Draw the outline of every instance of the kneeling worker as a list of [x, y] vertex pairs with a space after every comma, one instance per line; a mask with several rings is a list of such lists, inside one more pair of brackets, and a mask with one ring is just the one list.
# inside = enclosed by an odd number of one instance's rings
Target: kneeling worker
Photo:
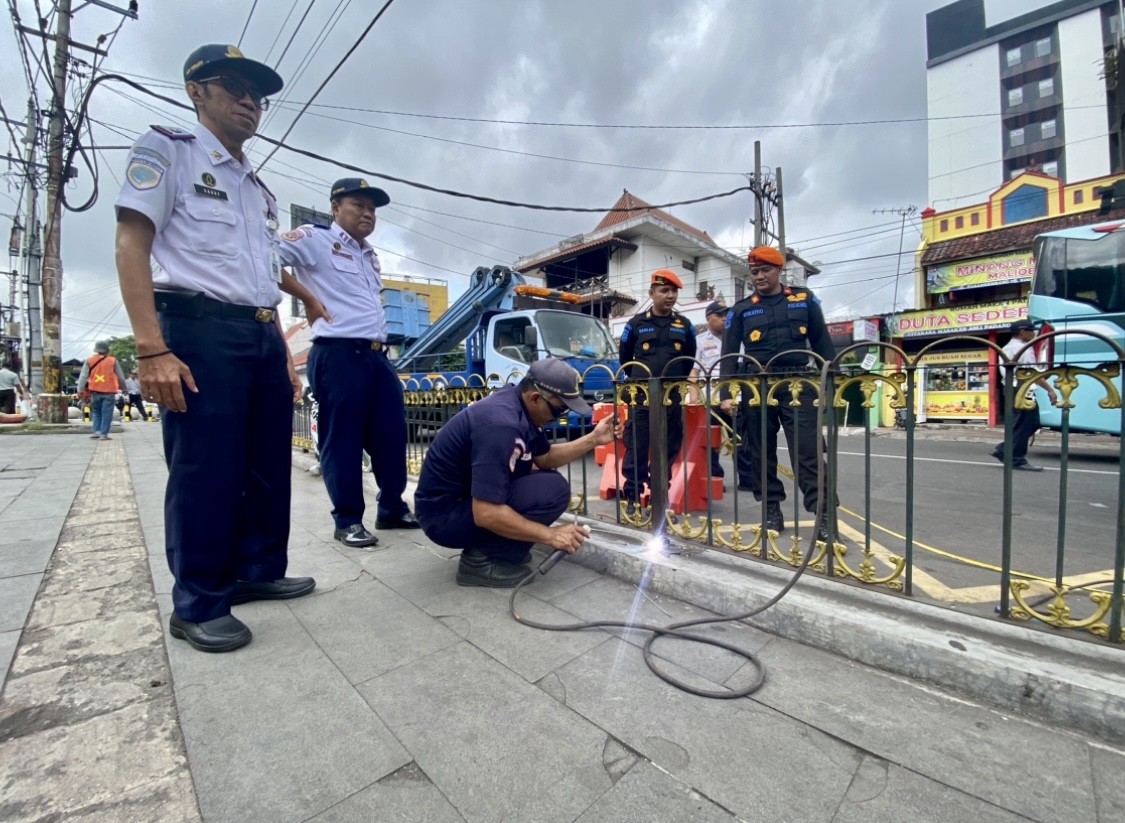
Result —
[[621, 436], [619, 423], [611, 417], [601, 421], [589, 434], [570, 442], [549, 444], [542, 429], [571, 410], [584, 415], [591, 411], [578, 389], [579, 374], [561, 359], [549, 358], [534, 362], [518, 385], [508, 385], [460, 412], [441, 428], [426, 456], [415, 496], [415, 513], [427, 537], [443, 547], [463, 549], [457, 574], [458, 585], [512, 588], [531, 572], [525, 561], [534, 542], [573, 554], [586, 538], [586, 532], [576, 524], [550, 526], [565, 511], [571, 497], [567, 479], [554, 470]]

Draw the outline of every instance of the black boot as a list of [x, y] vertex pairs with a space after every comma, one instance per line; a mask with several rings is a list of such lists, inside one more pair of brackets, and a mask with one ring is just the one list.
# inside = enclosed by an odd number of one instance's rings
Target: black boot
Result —
[[528, 565], [515, 564], [493, 559], [474, 549], [467, 549], [462, 552], [456, 577], [457, 584], [463, 586], [475, 586], [497, 588], [512, 588], [533, 573]]
[[[826, 511], [822, 516], [817, 525], [816, 537], [818, 541], [828, 543], [830, 539], [829, 528], [829, 517]], [[831, 530], [836, 533], [836, 540], [839, 541], [838, 527]]]
[[784, 531], [785, 527], [784, 517], [780, 503], [775, 501], [767, 502], [766, 519], [766, 526], [768, 530], [775, 531], [779, 533]]

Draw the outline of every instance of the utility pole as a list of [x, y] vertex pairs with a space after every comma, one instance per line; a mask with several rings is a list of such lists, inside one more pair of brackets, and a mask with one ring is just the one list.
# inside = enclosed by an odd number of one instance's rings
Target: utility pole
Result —
[[761, 141], [754, 141], [754, 161], [753, 182], [755, 198], [754, 229], [754, 247], [761, 246], [764, 227], [764, 216], [765, 212], [762, 202], [763, 193], [761, 183], [762, 179], [761, 170]]
[[43, 361], [43, 392], [36, 401], [40, 419], [46, 423], [67, 423], [67, 405], [61, 391], [61, 315], [62, 271], [61, 248], [61, 222], [62, 212], [61, 189], [65, 182], [65, 173], [63, 168], [64, 152], [65, 95], [70, 42], [71, 0], [59, 0], [57, 10], [52, 94], [49, 125], [46, 230], [42, 271]]
[[873, 210], [872, 214], [895, 214], [901, 216], [901, 222], [899, 252], [896, 262], [896, 273], [894, 287], [894, 295], [892, 307], [892, 314], [898, 311], [897, 299], [899, 284], [901, 277], [901, 271], [902, 249], [904, 240], [905, 224], [908, 217], [914, 214], [917, 210], [916, 206], [912, 205], [904, 208], [897, 208]]
[[[26, 187], [25, 226], [21, 256], [21, 267], [22, 281], [26, 289], [25, 308], [27, 312], [27, 334], [28, 346], [24, 353], [24, 362], [27, 378], [27, 385], [33, 399], [43, 392], [43, 374], [42, 370], [43, 354], [40, 305], [41, 261], [40, 231], [37, 208], [37, 187], [35, 169], [36, 148], [38, 137], [37, 122], [38, 116], [33, 99], [29, 99], [25, 141], [26, 145]], [[33, 413], [37, 410], [33, 404]]]
[[777, 221], [777, 238], [779, 245], [779, 250], [783, 256], [786, 255], [785, 236], [784, 205], [782, 175], [782, 169], [779, 165], [775, 171], [777, 191], [776, 197], [778, 218]]

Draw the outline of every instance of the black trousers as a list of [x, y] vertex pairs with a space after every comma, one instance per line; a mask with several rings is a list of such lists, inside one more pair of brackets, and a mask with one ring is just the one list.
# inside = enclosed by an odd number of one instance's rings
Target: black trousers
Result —
[[9, 414], [14, 414], [15, 410], [16, 397], [16, 393], [13, 388], [8, 390], [0, 390], [0, 413]]
[[285, 345], [276, 323], [207, 315], [196, 317], [160, 313], [160, 322], [167, 346], [190, 368], [199, 390], [196, 394], [185, 389], [187, 412], [163, 411], [161, 420], [165, 456], [169, 471], [165, 500], [165, 534], [167, 559], [175, 581], [172, 597], [176, 614], [186, 621], [201, 622], [228, 614], [235, 581], [271, 581], [285, 576], [290, 520], [292, 389], [287, 375]]
[[[650, 480], [650, 408], [641, 406], [630, 407], [630, 416], [623, 433], [625, 452], [623, 458], [623, 472], [625, 480], [622, 490], [623, 499], [634, 502], [638, 501], [644, 486]], [[671, 406], [663, 409], [667, 420], [667, 441], [665, 445], [667, 451], [669, 471], [681, 448], [683, 439], [683, 423], [680, 403], [677, 399]]]
[[[1033, 409], [1027, 410], [1016, 409], [1014, 413], [1013, 432], [1013, 465], [1019, 465], [1027, 462], [1027, 453], [1031, 437], [1035, 435], [1041, 426], [1040, 413], [1037, 404]], [[1000, 442], [995, 449], [996, 454], [1003, 456], [1004, 443]], [[1002, 387], [1000, 396], [1002, 409], [1006, 394]]]
[[365, 450], [372, 460], [372, 471], [379, 487], [377, 516], [381, 519], [395, 519], [406, 513], [407, 507], [402, 498], [407, 482], [406, 455], [406, 426], [402, 384], [385, 354], [371, 350], [370, 344], [351, 340], [318, 338], [314, 343], [308, 361], [309, 382], [317, 403], [318, 444], [322, 474], [334, 507], [332, 513], [337, 529], [361, 523], [365, 510], [363, 487], [362, 454]]
[[[430, 511], [418, 506], [416, 513], [425, 535], [437, 544], [448, 548], [475, 549], [493, 559], [516, 564], [523, 563], [533, 543], [506, 538], [476, 525], [472, 512], [472, 499], [452, 501], [447, 511]], [[551, 525], [565, 512], [570, 500], [570, 489], [565, 478], [555, 470], [538, 470], [511, 483], [507, 504], [521, 515], [543, 525]]]
[[141, 394], [137, 393], [130, 393], [128, 396], [128, 402], [125, 406], [130, 409], [134, 408], [138, 410], [140, 415], [139, 419], [143, 421], [147, 419], [147, 411], [143, 403]]
[[[818, 462], [816, 457], [817, 439], [822, 437], [816, 426], [816, 409], [811, 391], [805, 387], [800, 396], [800, 406], [790, 406], [791, 396], [787, 390], [778, 391], [779, 406], [766, 406], [766, 432], [764, 442], [762, 436], [762, 410], [744, 405], [739, 411], [739, 426], [748, 448], [744, 449], [746, 460], [744, 465], [741, 453], [739, 461], [740, 483], [745, 469], [748, 473], [749, 485], [757, 501], [761, 501], [764, 484], [768, 502], [780, 502], [786, 499], [785, 485], [779, 480], [777, 473], [777, 434], [779, 427], [784, 430], [792, 464], [806, 511], [815, 512], [821, 492], [827, 484], [827, 468], [823, 462]], [[760, 479], [762, 454], [764, 449], [767, 463], [765, 484]]]

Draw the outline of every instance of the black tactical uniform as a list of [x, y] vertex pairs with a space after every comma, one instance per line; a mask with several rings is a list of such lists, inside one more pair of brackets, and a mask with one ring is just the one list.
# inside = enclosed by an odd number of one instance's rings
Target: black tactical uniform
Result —
[[[628, 376], [631, 381], [645, 382], [651, 377], [664, 377], [670, 381], [686, 380], [693, 365], [688, 359], [675, 364], [664, 374], [664, 368], [674, 359], [680, 357], [694, 358], [696, 354], [695, 328], [685, 316], [673, 311], [669, 316], [658, 316], [649, 310], [635, 315], [626, 326], [620, 338], [619, 358], [622, 365], [634, 360], [651, 369], [651, 375], [639, 366], [632, 366]], [[649, 409], [663, 403], [663, 396], [649, 398], [649, 407], [635, 406], [630, 409], [630, 416], [623, 435], [625, 450], [623, 469], [625, 481], [622, 493], [625, 501], [636, 502], [649, 478]], [[667, 417], [667, 452], [670, 467], [682, 446], [683, 432], [679, 392], [673, 395], [673, 404], [665, 409]]]
[[[811, 350], [830, 361], [835, 353], [818, 299], [807, 289], [783, 288], [779, 294], [765, 296], [756, 293], [736, 303], [728, 316], [723, 348], [723, 355], [742, 351], [765, 366], [773, 357], [787, 350]], [[802, 386], [799, 408], [789, 405], [792, 399], [787, 383], [776, 392], [777, 406], [766, 406], [766, 433], [767, 475], [765, 485], [768, 502], [779, 503], [786, 498], [785, 486], [777, 478], [777, 433], [779, 426], [783, 427], [806, 511], [815, 512], [819, 498], [816, 438], [820, 436], [816, 424], [815, 395], [810, 386]], [[739, 427], [751, 459], [751, 488], [757, 500], [761, 501], [763, 485], [759, 477], [763, 445], [761, 407], [749, 408], [747, 392], [742, 392], [743, 403], [739, 411]], [[808, 354], [797, 351], [777, 359], [770, 368], [770, 375], [802, 374], [819, 383], [819, 370], [810, 369]], [[756, 373], [752, 364], [732, 358], [721, 362], [721, 377]]]

